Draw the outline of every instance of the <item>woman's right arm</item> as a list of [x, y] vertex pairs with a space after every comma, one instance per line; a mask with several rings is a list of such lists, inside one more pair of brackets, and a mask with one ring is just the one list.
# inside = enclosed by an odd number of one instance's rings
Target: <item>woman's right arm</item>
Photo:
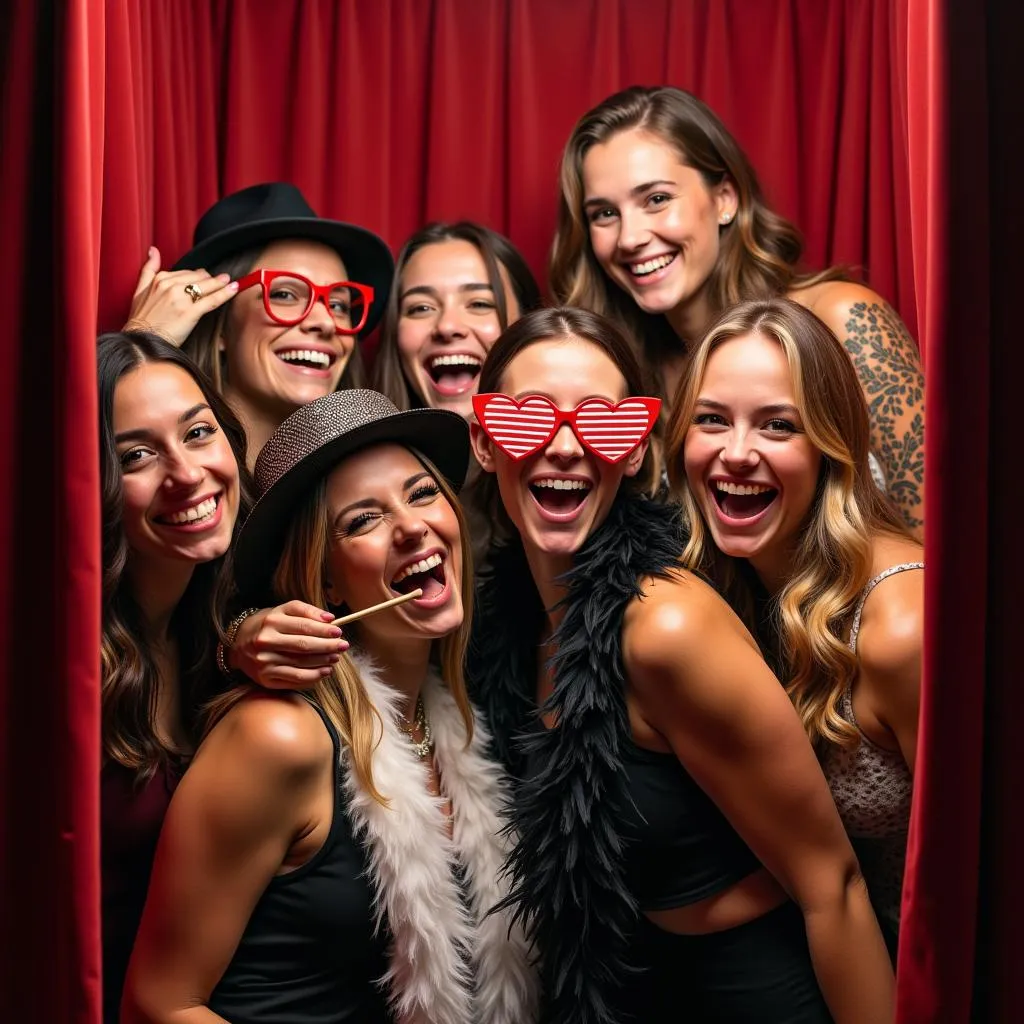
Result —
[[[213, 277], [205, 270], [164, 271], [160, 269], [161, 257], [158, 249], [150, 247], [136, 285], [128, 320], [123, 327], [124, 331], [141, 330], [153, 332], [180, 347], [204, 315], [220, 307], [237, 293], [237, 286], [226, 273]], [[186, 288], [192, 286], [199, 290], [200, 298], [194, 301]]]
[[303, 816], [333, 760], [332, 742], [313, 711], [299, 700], [254, 694], [232, 709], [204, 742], [173, 797], [159, 841], [143, 917], [132, 954], [121, 1006], [121, 1024], [211, 1024], [224, 1020], [205, 1005], [232, 958], [257, 900], [282, 864], [293, 841], [304, 825]]
[[627, 615], [624, 654], [630, 685], [644, 719], [666, 739], [682, 764], [718, 806], [749, 847], [795, 901], [803, 913], [812, 963], [822, 994], [837, 1024], [889, 1024], [893, 1015], [894, 981], [889, 958], [853, 851], [812, 748], [788, 696], [761, 657], [748, 633], [726, 604], [709, 587], [688, 575], [673, 581], [655, 581]]
[[227, 667], [241, 672], [258, 685], [270, 689], [308, 689], [329, 674], [349, 645], [343, 638], [342, 629], [331, 624], [333, 613], [300, 601], [290, 601], [276, 607], [260, 609], [247, 616], [239, 626], [226, 656]]

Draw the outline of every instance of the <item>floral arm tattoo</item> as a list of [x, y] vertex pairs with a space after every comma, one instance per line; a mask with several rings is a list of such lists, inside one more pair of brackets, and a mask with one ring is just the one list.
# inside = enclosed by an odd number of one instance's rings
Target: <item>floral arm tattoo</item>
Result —
[[923, 525], [924, 473], [924, 382], [917, 347], [898, 315], [887, 304], [858, 302], [850, 306], [842, 340], [852, 359], [869, 406], [873, 450], [883, 461], [890, 497], [912, 529], [919, 531]]

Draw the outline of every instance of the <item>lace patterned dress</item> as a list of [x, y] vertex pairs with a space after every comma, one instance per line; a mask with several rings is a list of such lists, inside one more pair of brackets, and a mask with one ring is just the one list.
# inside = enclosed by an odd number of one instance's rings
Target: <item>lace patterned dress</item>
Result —
[[[830, 747], [821, 761], [836, 804], [856, 853], [880, 922], [894, 934], [898, 934], [903, 875], [912, 793], [912, 777], [901, 753], [878, 746], [860, 730], [853, 708], [851, 683], [842, 695], [839, 706], [841, 716], [858, 729], [860, 742], [852, 748]], [[870, 580], [858, 600], [848, 645], [855, 654], [865, 600], [879, 583], [896, 573], [925, 568], [922, 562], [896, 564]]]

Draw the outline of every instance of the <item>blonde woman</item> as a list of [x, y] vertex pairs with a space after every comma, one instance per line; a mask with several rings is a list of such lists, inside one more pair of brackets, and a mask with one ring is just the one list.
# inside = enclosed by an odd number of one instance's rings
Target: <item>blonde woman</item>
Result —
[[872, 460], [876, 477], [914, 530], [923, 528], [923, 379], [916, 345], [896, 313], [874, 290], [846, 279], [838, 267], [807, 274], [801, 266], [802, 242], [796, 227], [768, 207], [750, 161], [716, 114], [692, 94], [673, 87], [631, 88], [606, 99], [581, 117], [564, 149], [560, 174], [561, 202], [550, 272], [552, 294], [557, 301], [594, 310], [630, 327], [643, 342], [646, 360], [654, 366], [661, 394], [672, 395], [690, 349], [724, 308], [741, 300], [786, 296], [818, 314], [843, 342], [870, 408]]
[[261, 495], [238, 540], [236, 577], [244, 594], [257, 598], [285, 595], [342, 613], [364, 610], [418, 589], [419, 596], [351, 624], [352, 652], [306, 694], [269, 693], [246, 684], [215, 701], [206, 736], [173, 799], [159, 845], [148, 899], [129, 972], [121, 1020], [136, 1022], [263, 1024], [400, 1021], [404, 1024], [520, 1024], [534, 1019], [533, 983], [522, 933], [501, 913], [488, 913], [505, 894], [498, 876], [505, 850], [499, 814], [504, 798], [504, 778], [485, 752], [489, 740], [467, 700], [461, 669], [469, 624], [471, 568], [462, 516], [454, 493], [465, 475], [469, 451], [467, 425], [454, 413], [430, 410], [399, 411], [376, 391], [352, 390], [320, 398], [288, 418], [262, 451], [255, 470]]
[[810, 738], [821, 753], [834, 798], [854, 845], [877, 911], [892, 947], [898, 930], [901, 889], [918, 728], [923, 614], [923, 551], [870, 479], [868, 415], [856, 376], [840, 342], [819, 319], [795, 302], [780, 299], [742, 304], [723, 315], [697, 348], [680, 387], [668, 431], [667, 458], [670, 478], [681, 497], [693, 530], [682, 559], [718, 580], [737, 607], [753, 614], [757, 582], [769, 596], [766, 630], [788, 690]]

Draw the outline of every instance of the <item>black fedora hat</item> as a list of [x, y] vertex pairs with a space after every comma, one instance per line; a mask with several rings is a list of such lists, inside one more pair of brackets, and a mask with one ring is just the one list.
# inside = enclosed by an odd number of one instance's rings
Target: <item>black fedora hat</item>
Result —
[[350, 279], [374, 288], [374, 300], [360, 336], [365, 336], [375, 327], [384, 311], [394, 271], [394, 263], [390, 250], [383, 240], [369, 230], [350, 224], [318, 217], [295, 185], [284, 182], [272, 182], [252, 186], [225, 196], [212, 205], [198, 221], [193, 236], [193, 247], [174, 264], [173, 270], [210, 268], [241, 250], [283, 239], [306, 239], [322, 243], [337, 251], [344, 261]]
[[243, 595], [262, 599], [280, 555], [287, 528], [297, 507], [315, 484], [342, 458], [375, 444], [392, 442], [416, 450], [432, 462], [456, 492], [464, 482], [469, 460], [469, 428], [462, 416], [445, 410], [423, 409], [401, 411], [385, 396], [369, 389], [349, 389], [331, 393], [303, 406], [286, 419], [265, 444], [256, 461], [255, 476], [259, 497], [238, 535], [234, 558], [236, 584]]

